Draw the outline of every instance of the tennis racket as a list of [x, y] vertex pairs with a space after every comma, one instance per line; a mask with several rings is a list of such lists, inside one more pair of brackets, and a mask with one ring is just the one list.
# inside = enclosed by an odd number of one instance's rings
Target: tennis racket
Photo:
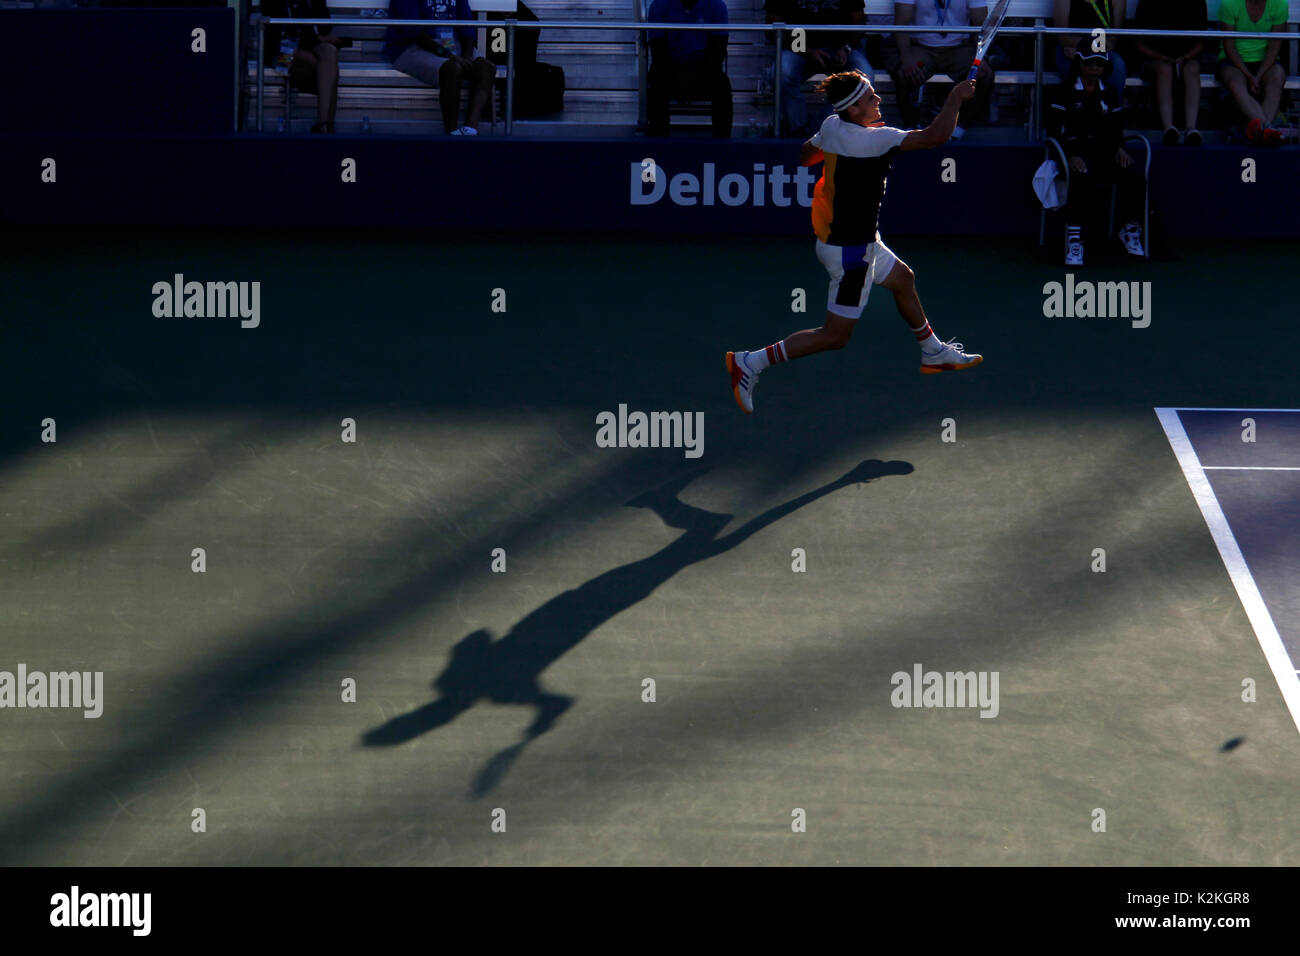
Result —
[[998, 0], [990, 10], [979, 33], [974, 60], [968, 76], [968, 80], [975, 80], [979, 66], [986, 55], [1006, 14], [1010, 0]]

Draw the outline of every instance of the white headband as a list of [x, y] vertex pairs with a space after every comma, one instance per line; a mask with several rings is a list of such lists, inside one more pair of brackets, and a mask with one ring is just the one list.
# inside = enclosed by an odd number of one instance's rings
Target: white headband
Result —
[[832, 109], [837, 112], [842, 111], [856, 102], [863, 96], [868, 87], [866, 80], [860, 77], [855, 90], [842, 99], [832, 104]]

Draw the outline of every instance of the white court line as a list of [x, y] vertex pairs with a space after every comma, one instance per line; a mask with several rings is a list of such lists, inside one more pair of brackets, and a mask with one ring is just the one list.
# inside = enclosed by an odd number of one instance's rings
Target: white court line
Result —
[[[1171, 408], [1155, 408], [1156, 412], [1210, 531], [1296, 726], [1300, 731], [1300, 674], [1289, 656], [1221, 508], [1175, 409]], [[1238, 412], [1244, 409], [1225, 409]]]
[[1254, 470], [1277, 471], [1300, 471], [1300, 466], [1209, 466], [1201, 465], [1202, 470]]

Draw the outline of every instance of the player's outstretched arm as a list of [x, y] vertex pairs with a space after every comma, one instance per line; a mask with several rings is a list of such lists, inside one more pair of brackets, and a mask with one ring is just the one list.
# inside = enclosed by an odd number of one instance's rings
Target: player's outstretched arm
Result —
[[900, 146], [900, 151], [907, 151], [938, 147], [947, 142], [951, 137], [956, 125], [960, 109], [963, 103], [971, 99], [975, 93], [975, 81], [965, 80], [954, 85], [939, 114], [929, 126], [922, 130], [913, 130], [907, 134]]

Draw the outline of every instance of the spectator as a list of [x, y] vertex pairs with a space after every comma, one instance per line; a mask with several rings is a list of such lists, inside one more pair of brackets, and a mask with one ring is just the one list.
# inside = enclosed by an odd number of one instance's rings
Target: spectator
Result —
[[[731, 136], [733, 113], [732, 88], [723, 68], [728, 40], [728, 32], [678, 31], [650, 31], [651, 64], [647, 79], [649, 135], [665, 137], [669, 135], [669, 103], [672, 98], [706, 98], [711, 101], [712, 133], [717, 139]], [[654, 0], [649, 11], [649, 22], [728, 24], [728, 11], [724, 0]]]
[[[987, 0], [894, 0], [895, 22], [899, 25], [936, 26], [938, 30], [928, 33], [896, 33], [898, 57], [891, 70], [904, 127], [919, 126], [919, 107], [925, 84], [930, 76], [941, 73], [957, 83], [967, 77], [975, 55], [975, 35], [946, 32], [945, 26], [980, 26], [987, 15]], [[993, 72], [986, 59], [978, 68], [975, 97], [963, 105], [953, 136], [959, 140], [977, 113], [986, 114], [993, 87]]]
[[1143, 231], [1139, 222], [1146, 193], [1143, 173], [1124, 148], [1122, 99], [1118, 87], [1104, 78], [1110, 65], [1108, 54], [1080, 50], [1048, 110], [1048, 135], [1061, 141], [1071, 171], [1066, 206], [1066, 266], [1082, 266], [1084, 261], [1083, 220], [1088, 210], [1109, 208], [1108, 199], [1097, 194], [1100, 187], [1119, 184], [1119, 212], [1127, 221], [1118, 234], [1130, 254], [1145, 255]]
[[[1154, 83], [1161, 126], [1164, 130], [1163, 143], [1168, 146], [1177, 145], [1183, 134], [1174, 126], [1172, 88], [1175, 77], [1180, 75], [1184, 85], [1185, 124], [1187, 128], [1185, 143], [1190, 146], [1201, 146], [1202, 138], [1197, 126], [1200, 97], [1200, 66], [1198, 58], [1206, 47], [1203, 39], [1148, 36], [1138, 38], [1137, 49], [1146, 59], [1143, 68], [1146, 81]], [[1134, 29], [1203, 31], [1209, 29], [1205, 0], [1140, 0]]]
[[[265, 53], [267, 66], [287, 65], [289, 81], [294, 89], [317, 96], [317, 122], [311, 129], [311, 133], [334, 133], [339, 71], [339, 45], [347, 45], [347, 40], [333, 35], [329, 26], [316, 27], [305, 25], [300, 27], [267, 26], [265, 32]], [[328, 19], [330, 15], [325, 0], [262, 0], [261, 9], [264, 16], [272, 18], [287, 18]]]
[[[1238, 106], [1248, 119], [1246, 134], [1250, 142], [1261, 145], [1279, 145], [1283, 136], [1274, 126], [1285, 81], [1285, 71], [1277, 61], [1282, 40], [1234, 39], [1224, 36], [1216, 74], [1220, 83], [1230, 90]], [[1218, 16], [1223, 30], [1238, 32], [1281, 32], [1285, 30], [1288, 12], [1286, 0], [1221, 0]]]
[[[1107, 30], [1124, 28], [1126, 0], [1054, 0], [1053, 26], [1061, 28], [1078, 27], [1086, 30], [1087, 36], [1059, 36], [1056, 56], [1057, 72], [1063, 77], [1072, 70], [1076, 51], [1092, 52], [1092, 31], [1099, 29]], [[1123, 101], [1128, 68], [1124, 60], [1117, 52], [1117, 38], [1106, 36], [1106, 45], [1110, 66], [1109, 85], [1113, 85]]]
[[[808, 77], [818, 73], [833, 74], [841, 71], [856, 70], [870, 77], [874, 72], [862, 48], [862, 37], [839, 32], [809, 31], [805, 39], [805, 53], [792, 50], [792, 33], [786, 30], [783, 38], [784, 48], [781, 57], [781, 85], [782, 111], [786, 135], [806, 138], [814, 131], [808, 121], [806, 101], [801, 86]], [[865, 24], [865, 0], [766, 0], [767, 21], [794, 24]], [[829, 103], [823, 111], [829, 116]]]
[[[413, 27], [388, 27], [384, 52], [396, 69], [438, 89], [444, 130], [452, 135], [471, 136], [478, 134], [477, 126], [489, 101], [496, 69], [486, 58], [474, 56], [475, 36], [473, 27], [436, 27], [430, 30]], [[474, 16], [465, 0], [390, 0], [389, 12], [390, 19], [427, 20], [473, 20]], [[461, 82], [467, 80], [471, 84], [465, 125], [459, 123]]]

